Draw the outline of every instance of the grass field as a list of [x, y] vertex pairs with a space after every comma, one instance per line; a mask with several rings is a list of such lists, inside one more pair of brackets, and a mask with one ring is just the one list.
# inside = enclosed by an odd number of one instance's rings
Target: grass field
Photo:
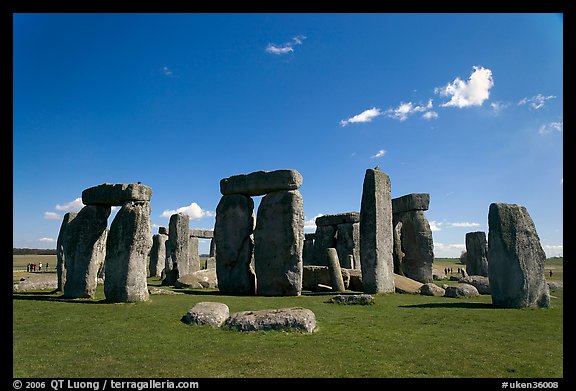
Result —
[[[553, 290], [552, 307], [547, 309], [499, 309], [492, 307], [490, 295], [466, 299], [460, 299], [403, 294], [376, 295], [375, 305], [363, 306], [329, 304], [325, 301], [333, 295], [305, 293], [299, 297], [224, 296], [213, 290], [181, 290], [182, 295], [151, 295], [149, 302], [113, 304], [104, 302], [103, 288], [99, 286], [94, 300], [63, 299], [60, 294], [44, 291], [13, 293], [13, 377], [24, 378], [31, 377], [226, 378], [553, 378], [563, 378], [563, 289]], [[180, 321], [190, 307], [201, 301], [217, 301], [227, 304], [231, 312], [297, 306], [309, 308], [316, 314], [317, 330], [311, 334], [272, 331], [244, 333], [204, 326], [186, 325]], [[159, 279], [149, 279], [149, 286], [160, 286]]]

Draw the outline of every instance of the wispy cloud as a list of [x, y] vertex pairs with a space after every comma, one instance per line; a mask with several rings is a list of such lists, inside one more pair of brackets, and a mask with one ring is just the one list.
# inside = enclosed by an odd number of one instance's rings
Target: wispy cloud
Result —
[[51, 243], [57, 241], [54, 238], [44, 237], [40, 238], [39, 237], [38, 241], [43, 242], [47, 242]]
[[430, 224], [431, 231], [440, 231], [444, 228], [466, 228], [477, 227], [481, 225], [479, 223], [471, 222], [447, 222], [429, 221], [429, 226]]
[[547, 257], [562, 256], [563, 256], [563, 245], [542, 245], [543, 249], [545, 252]]
[[384, 150], [380, 150], [374, 155], [370, 157], [373, 158], [378, 158], [383, 157], [386, 153], [386, 151]]
[[462, 252], [466, 250], [465, 244], [458, 243], [456, 244], [448, 244], [437, 242], [433, 242], [434, 250], [434, 256], [439, 258], [446, 257], [454, 258], [459, 257]]
[[315, 220], [319, 217], [324, 215], [322, 214], [317, 214], [316, 216], [311, 219], [305, 220], [304, 225], [304, 229], [313, 230], [317, 229], [316, 228]]
[[62, 204], [57, 204], [55, 207], [56, 210], [62, 211], [73, 212], [77, 212], [81, 210], [84, 206], [84, 205], [81, 198], [80, 197], [75, 199], [75, 200], [65, 204], [61, 205]]
[[171, 77], [169, 76], [173, 76], [173, 71], [169, 68], [166, 66], [165, 65], [162, 69], [162, 73], [166, 76]]
[[188, 215], [191, 220], [196, 220], [205, 217], [210, 217], [215, 216], [215, 212], [203, 210], [197, 203], [193, 202], [187, 206], [181, 207], [175, 210], [164, 210], [160, 217], [170, 218], [173, 214], [180, 213]]
[[451, 227], [455, 227], [459, 228], [464, 227], [466, 228], [471, 227], [477, 227], [481, 225], [479, 223], [469, 222], [454, 222], [452, 223], [447, 223], [447, 226]]
[[556, 98], [557, 97], [552, 95], [548, 96], [544, 96], [541, 94], [539, 94], [529, 98], [525, 97], [518, 102], [518, 106], [527, 105], [533, 109], [537, 110], [545, 106], [545, 101], [548, 100]]
[[439, 87], [435, 88], [434, 92], [442, 96], [451, 96], [450, 101], [443, 103], [441, 107], [448, 107], [452, 106], [460, 108], [475, 106], [481, 106], [485, 100], [489, 99], [490, 90], [494, 85], [491, 70], [480, 66], [474, 66], [473, 71], [468, 80], [464, 81], [457, 77], [452, 83], [448, 83], [445, 87]]
[[432, 220], [433, 221], [429, 221], [430, 228], [432, 232], [440, 231], [442, 230], [441, 226], [442, 224], [443, 223]]
[[538, 133], [544, 135], [555, 131], [559, 132], [563, 132], [563, 121], [561, 122], [551, 122], [547, 124], [543, 125], [539, 128]]
[[361, 113], [349, 118], [345, 120], [340, 120], [340, 125], [344, 127], [345, 126], [351, 123], [362, 123], [371, 122], [373, 118], [374, 118], [383, 114], [379, 108], [373, 107], [373, 108], [366, 110]]
[[434, 111], [430, 111], [426, 112], [421, 116], [425, 119], [430, 120], [438, 118], [438, 113]]
[[505, 108], [509, 106], [509, 103], [499, 102], [494, 102], [490, 103], [490, 106], [495, 113], [498, 113], [505, 109]]
[[[406, 120], [407, 118], [415, 113], [422, 112], [427, 112], [433, 108], [432, 99], [429, 99], [426, 105], [415, 105], [411, 102], [406, 103], [402, 102], [397, 108], [390, 108], [385, 111], [386, 116], [390, 118], [396, 119], [402, 121]], [[429, 114], [430, 119], [434, 118], [435, 113], [437, 118], [437, 113], [431, 112], [434, 114]]]
[[265, 51], [270, 54], [281, 55], [289, 53], [294, 52], [294, 46], [303, 44], [303, 40], [307, 37], [300, 35], [299, 36], [293, 37], [290, 41], [285, 43], [281, 45], [278, 45], [270, 43], [266, 46]]
[[53, 212], [45, 212], [44, 215], [44, 219], [56, 219], [54, 220], [60, 219], [62, 218], [60, 214]]

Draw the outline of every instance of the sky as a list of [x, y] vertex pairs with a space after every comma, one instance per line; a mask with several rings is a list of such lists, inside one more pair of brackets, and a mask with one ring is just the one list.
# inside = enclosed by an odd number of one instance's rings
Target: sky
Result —
[[[488, 212], [491, 202], [520, 204], [528, 210], [547, 256], [563, 256], [563, 15], [547, 13], [94, 13], [14, 13], [13, 22], [13, 247], [54, 248], [64, 213], [80, 211], [82, 190], [105, 183], [142, 183], [152, 188], [151, 209], [152, 234], [168, 224], [171, 214], [182, 211], [190, 216], [190, 228], [213, 229], [221, 179], [262, 170], [295, 169], [303, 175], [302, 192], [307, 232], [314, 232], [316, 216], [359, 211], [365, 170], [377, 166], [390, 176], [392, 198], [412, 193], [430, 193], [430, 207], [425, 213], [432, 230], [435, 257], [458, 257], [465, 249], [466, 232], [488, 231]], [[208, 253], [209, 242], [201, 239], [199, 253]], [[262, 197], [255, 197], [255, 213]]]

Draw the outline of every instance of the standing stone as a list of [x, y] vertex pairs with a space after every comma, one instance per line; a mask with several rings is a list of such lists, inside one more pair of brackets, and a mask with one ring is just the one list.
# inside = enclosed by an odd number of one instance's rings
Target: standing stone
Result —
[[169, 225], [169, 247], [168, 245], [170, 259], [169, 264], [165, 271], [166, 276], [163, 285], [173, 285], [182, 276], [189, 274], [190, 270], [189, 263], [189, 216], [182, 213], [177, 213], [172, 215], [171, 214]]
[[150, 251], [150, 263], [149, 265], [150, 277], [161, 277], [165, 267], [166, 259], [166, 243], [168, 240], [168, 235], [160, 233], [152, 236], [152, 247]]
[[97, 284], [97, 276], [99, 268], [104, 260], [106, 241], [107, 220], [111, 211], [111, 206], [87, 205], [80, 210], [74, 219], [68, 222], [64, 237], [64, 257], [66, 274], [63, 293], [67, 298], [93, 298]]
[[337, 251], [333, 248], [328, 248], [325, 255], [327, 259], [328, 267], [331, 277], [333, 291], [340, 292], [345, 292], [345, 286], [343, 278]]
[[231, 294], [254, 295], [256, 291], [256, 277], [250, 265], [254, 248], [254, 243], [252, 235], [254, 230], [254, 202], [249, 196], [241, 195], [223, 195], [217, 207], [214, 234], [214, 240], [216, 248], [216, 269], [219, 291], [224, 294]]
[[257, 294], [267, 296], [300, 296], [302, 289], [302, 254], [304, 238], [304, 210], [302, 196], [298, 190], [272, 192], [263, 197], [258, 209], [256, 229], [254, 233], [255, 248], [254, 258], [257, 281]]
[[200, 270], [200, 261], [198, 248], [199, 246], [199, 242], [198, 237], [190, 236], [189, 239], [189, 252], [188, 256], [189, 262], [189, 274], [194, 272]]
[[403, 275], [411, 279], [424, 283], [433, 282], [432, 276], [434, 256], [433, 248], [434, 248], [432, 233], [429, 223], [422, 210], [407, 211], [409, 212], [394, 213], [393, 217], [395, 228], [401, 223], [399, 229], [400, 233], [401, 249], [403, 253], [402, 260], [402, 267]]
[[315, 260], [314, 251], [314, 240], [315, 234], [305, 234], [305, 238], [303, 246], [303, 265], [310, 265], [314, 264]]
[[57, 253], [57, 263], [56, 267], [57, 271], [57, 291], [63, 291], [64, 284], [66, 280], [65, 257], [65, 253], [64, 249], [66, 245], [65, 240], [66, 235], [66, 231], [70, 222], [76, 217], [78, 213], [74, 212], [69, 212], [64, 215], [57, 240], [57, 247], [56, 245]]
[[386, 173], [373, 169], [367, 169], [364, 177], [360, 216], [360, 256], [363, 286], [364, 293], [386, 293], [395, 291], [395, 286], [393, 268], [393, 239], [391, 191], [390, 179]]
[[469, 275], [488, 276], [488, 247], [485, 232], [481, 231], [474, 232], [468, 232], [465, 237], [466, 247], [466, 270]]
[[106, 249], [104, 292], [107, 300], [113, 302], [140, 302], [148, 300], [149, 294], [147, 287], [146, 261], [152, 245], [152, 238], [150, 218], [150, 203], [146, 201], [126, 201], [118, 212], [111, 225], [108, 237]]
[[102, 246], [101, 244], [102, 251], [101, 255], [102, 259], [102, 261], [99, 265], [98, 271], [97, 274], [97, 281], [99, 282], [104, 280], [105, 278], [105, 266], [106, 252], [106, 248], [107, 238], [109, 233], [109, 229], [106, 229], [101, 240]]
[[321, 226], [323, 225], [317, 225], [315, 235], [314, 245], [315, 261], [314, 265], [327, 266], [325, 254], [327, 248], [336, 248], [336, 230], [335, 226], [329, 225]]
[[393, 253], [394, 273], [401, 276], [405, 276], [403, 270], [403, 259], [405, 254], [402, 248], [401, 232], [402, 230], [402, 221], [397, 219], [393, 214]]
[[543, 250], [534, 224], [526, 208], [517, 204], [492, 203], [489, 208], [488, 221], [489, 225], [488, 242], [488, 269], [490, 286], [493, 304], [500, 307], [516, 308], [529, 307], [550, 307], [550, 296], [549, 289], [544, 276], [544, 269], [546, 256]]
[[213, 237], [210, 241], [209, 257], [211, 257], [215, 258], [216, 256], [216, 247], [214, 238]]
[[[355, 264], [359, 267], [360, 263], [360, 226], [358, 222], [354, 223], [343, 223], [337, 225], [336, 244], [336, 249], [338, 253], [338, 258], [340, 259], [341, 267], [346, 268], [353, 269]], [[353, 257], [349, 257], [350, 254]]]

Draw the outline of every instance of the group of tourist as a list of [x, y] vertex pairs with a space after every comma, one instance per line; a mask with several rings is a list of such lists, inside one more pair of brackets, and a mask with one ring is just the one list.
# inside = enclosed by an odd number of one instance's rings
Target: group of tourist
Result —
[[[27, 272], [34, 272], [39, 271], [37, 272], [42, 272], [43, 266], [42, 262], [37, 263], [39, 264], [33, 263], [28, 263], [27, 266]], [[45, 272], [48, 272], [49, 265], [50, 264], [46, 263], [44, 269]]]

